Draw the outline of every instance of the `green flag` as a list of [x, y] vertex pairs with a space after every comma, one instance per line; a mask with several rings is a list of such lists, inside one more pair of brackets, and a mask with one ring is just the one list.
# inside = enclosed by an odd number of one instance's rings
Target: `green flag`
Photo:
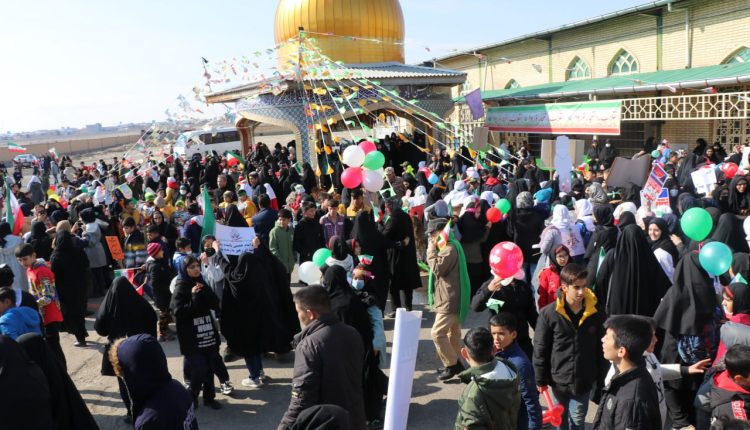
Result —
[[203, 221], [201, 237], [202, 238], [208, 235], [215, 235], [215, 218], [210, 195], [207, 188], [204, 188], [201, 199], [201, 204], [203, 211]]

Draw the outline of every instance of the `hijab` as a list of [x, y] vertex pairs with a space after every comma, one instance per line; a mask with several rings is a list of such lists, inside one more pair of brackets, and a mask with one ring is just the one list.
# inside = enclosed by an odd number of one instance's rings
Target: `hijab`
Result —
[[734, 276], [740, 275], [746, 280], [750, 280], [750, 253], [745, 253], [737, 252], [733, 254], [733, 259], [731, 269]]
[[712, 278], [701, 266], [697, 252], [689, 252], [679, 262], [675, 270], [673, 284], [658, 307], [654, 315], [654, 320], [658, 326], [674, 336], [685, 335], [703, 336], [704, 332], [704, 325], [711, 317], [717, 305], [717, 300]]
[[[608, 284], [607, 298], [605, 302], [608, 315], [633, 314], [645, 316], [652, 316], [670, 285], [670, 282], [652, 251], [641, 228], [635, 225], [630, 225], [623, 228], [614, 250], [614, 259], [610, 279], [603, 280], [603, 284]], [[601, 283], [599, 278], [597, 284]]]
[[[748, 180], [743, 176], [735, 176], [732, 180], [729, 187], [729, 195], [728, 206], [731, 211], [736, 214], [739, 214], [741, 209], [750, 209], [750, 184], [748, 184]], [[735, 187], [741, 182], [749, 185], [744, 193], [739, 193]]]
[[336, 266], [326, 268], [323, 279], [323, 286], [325, 287], [331, 302], [331, 312], [337, 315], [341, 321], [357, 330], [361, 336], [366, 349], [372, 345], [372, 330], [366, 308], [357, 295], [348, 280], [346, 271], [342, 267]]
[[593, 204], [604, 204], [608, 203], [608, 197], [601, 184], [597, 182], [593, 182], [586, 190], [585, 194], [588, 198]]
[[95, 328], [100, 335], [106, 336], [111, 340], [121, 337], [134, 335], [140, 333], [151, 333], [155, 334], [156, 328], [154, 324], [156, 317], [155, 311], [145, 299], [137, 293], [135, 288], [127, 278], [122, 276], [115, 278], [104, 298], [96, 319]]
[[721, 242], [729, 246], [733, 252], [750, 253], [750, 248], [747, 243], [742, 225], [738, 217], [733, 213], [725, 213], [720, 216], [718, 223], [715, 224], [714, 231], [710, 237], [711, 241]]
[[725, 293], [733, 299], [733, 308], [732, 315], [743, 314], [750, 314], [750, 286], [744, 283], [736, 282], [725, 287]]
[[551, 224], [555, 227], [560, 230], [565, 229], [571, 229], [571, 223], [570, 216], [568, 208], [561, 204], [559, 204], [554, 207], [552, 217]]
[[146, 403], [152, 396], [166, 385], [171, 382], [172, 378], [167, 366], [167, 359], [161, 346], [155, 338], [147, 334], [137, 334], [126, 339], [120, 343], [116, 353], [123, 376], [122, 380], [127, 388], [132, 404], [132, 412], [134, 417], [139, 417]]
[[38, 258], [41, 258], [45, 260], [49, 260], [52, 247], [52, 241], [46, 231], [46, 225], [41, 221], [37, 221], [32, 224], [31, 232], [27, 242], [32, 245]]
[[667, 222], [661, 218], [653, 218], [648, 221], [647, 228], [654, 225], [660, 230], [661, 234], [658, 240], [652, 241], [648, 235], [647, 238], [652, 250], [661, 249], [671, 255], [674, 265], [679, 259], [679, 252], [673, 242], [671, 241], [669, 228]]
[[[459, 231], [461, 235], [461, 242], [464, 243], [477, 242], [481, 240], [486, 230], [486, 226], [487, 222], [486, 218], [482, 212], [482, 201], [477, 200], [468, 207], [464, 207], [465, 211], [459, 218], [457, 225]], [[479, 217], [475, 217], [477, 210], [479, 213]]]
[[18, 344], [23, 348], [27, 356], [39, 367], [46, 378], [50, 391], [52, 416], [60, 430], [67, 429], [73, 430], [86, 429], [99, 429], [74, 383], [59, 359], [41, 335], [36, 333], [27, 333], [17, 339]]
[[330, 248], [332, 252], [332, 255], [326, 259], [325, 264], [330, 267], [335, 265], [343, 268], [348, 273], [352, 271], [354, 267], [354, 261], [349, 247], [344, 239], [335, 235], [330, 241]]
[[232, 227], [248, 227], [248, 223], [239, 211], [236, 204], [232, 203], [226, 207], [225, 216], [225, 225]]
[[694, 207], [700, 207], [700, 204], [696, 198], [692, 194], [688, 193], [681, 193], [678, 197], [678, 207], [680, 214], [684, 214], [688, 210]]
[[621, 232], [626, 227], [632, 225], [636, 225], [636, 218], [634, 213], [629, 211], [623, 211], [619, 217], [617, 225]]
[[6, 238], [6, 236], [11, 235], [12, 231], [11, 227], [9, 223], [2, 221], [4, 222], [0, 222], [0, 246], [5, 247], [6, 243], [7, 243]]
[[583, 222], [589, 232], [595, 231], [595, 227], [593, 219], [593, 206], [589, 200], [581, 199], [576, 201], [575, 206], [576, 214], [576, 218], [582, 222]]
[[0, 335], [0, 414], [2, 418], [3, 428], [16, 428], [54, 429], [51, 406], [51, 394], [44, 374], [37, 364], [30, 360], [18, 343], [7, 336]]

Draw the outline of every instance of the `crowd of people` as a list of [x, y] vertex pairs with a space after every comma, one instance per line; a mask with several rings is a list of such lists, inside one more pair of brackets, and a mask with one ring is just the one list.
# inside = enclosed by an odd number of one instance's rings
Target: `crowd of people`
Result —
[[[547, 422], [565, 429], [583, 429], [590, 401], [598, 405], [594, 429], [746, 428], [750, 394], [750, 238], [748, 172], [726, 175], [721, 163], [745, 164], [741, 144], [730, 151], [699, 138], [693, 151], [660, 151], [652, 137], [636, 157], [652, 157], [667, 173], [668, 206], [656, 208], [635, 183], [616, 188], [606, 183], [616, 156], [612, 143], [590, 146], [587, 165], [574, 171], [568, 192], [555, 173], [537, 166], [529, 144], [491, 149], [492, 158], [479, 159], [468, 147], [424, 153], [426, 138], [390, 135], [374, 144], [385, 160], [383, 189], [376, 191], [342, 186], [342, 149], [317, 142], [317, 167], [297, 159], [295, 146], [256, 144], [242, 161], [233, 154], [196, 154], [187, 159], [167, 155], [135, 163], [125, 157], [77, 167], [69, 157], [43, 156], [28, 180], [20, 167], [4, 181], [3, 220], [0, 224], [0, 408], [4, 428], [85, 429], [98, 428], [69, 375], [59, 333], [72, 333], [75, 347], [86, 347], [88, 303], [101, 299], [92, 329], [109, 340], [102, 354], [101, 374], [115, 377], [128, 422], [138, 429], [198, 428], [196, 408], [222, 409], [215, 392], [230, 396], [235, 389], [224, 363], [244, 359], [248, 377], [238, 383], [257, 390], [268, 383], [263, 360], [294, 351], [291, 401], [278, 429], [362, 429], [380, 425], [388, 382], [384, 370], [389, 364], [383, 319], [394, 318], [396, 308], [415, 309], [413, 291], [427, 285], [428, 307], [435, 314], [431, 334], [437, 354], [437, 380], [465, 382], [454, 428], [539, 429]], [[230, 256], [206, 229], [211, 219], [228, 227], [252, 227], [256, 235], [250, 252]], [[723, 275], [710, 275], [699, 252], [709, 242], [722, 242], [734, 252], [731, 266]], [[679, 218], [691, 208], [704, 208], [712, 217], [712, 229], [703, 241], [691, 240]], [[518, 273], [502, 276], [494, 269], [497, 247], [517, 247], [524, 260]], [[161, 343], [177, 341], [183, 360], [181, 383], [169, 373]], [[292, 293], [292, 275], [297, 266], [314, 261], [322, 275]], [[690, 173], [703, 168], [716, 169], [717, 182], [709, 195], [698, 193]], [[481, 327], [466, 327], [467, 314], [487, 311], [491, 318]], [[492, 213], [503, 207], [500, 220]]]

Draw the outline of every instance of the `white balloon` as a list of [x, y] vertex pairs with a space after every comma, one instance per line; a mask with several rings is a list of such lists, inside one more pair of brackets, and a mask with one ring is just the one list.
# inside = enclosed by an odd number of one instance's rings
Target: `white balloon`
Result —
[[365, 154], [363, 150], [359, 146], [355, 145], [351, 145], [345, 149], [343, 153], [343, 162], [347, 165], [351, 167], [360, 167], [363, 163], [365, 158]]
[[362, 182], [363, 186], [367, 191], [372, 192], [376, 192], [381, 190], [384, 184], [384, 178], [382, 173], [377, 171], [381, 169], [376, 170], [372, 170], [364, 169], [362, 177]]
[[299, 279], [309, 285], [316, 284], [320, 283], [320, 281], [322, 274], [319, 268], [311, 261], [307, 261], [300, 265], [298, 271]]

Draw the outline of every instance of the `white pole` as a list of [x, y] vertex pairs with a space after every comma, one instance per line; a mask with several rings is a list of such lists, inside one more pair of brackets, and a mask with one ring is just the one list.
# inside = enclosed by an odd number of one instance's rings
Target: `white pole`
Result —
[[414, 373], [418, 349], [420, 328], [421, 328], [422, 312], [418, 311], [409, 312], [404, 309], [398, 308], [396, 314], [393, 343], [391, 358], [388, 393], [384, 425], [384, 430], [405, 430], [407, 425]]

